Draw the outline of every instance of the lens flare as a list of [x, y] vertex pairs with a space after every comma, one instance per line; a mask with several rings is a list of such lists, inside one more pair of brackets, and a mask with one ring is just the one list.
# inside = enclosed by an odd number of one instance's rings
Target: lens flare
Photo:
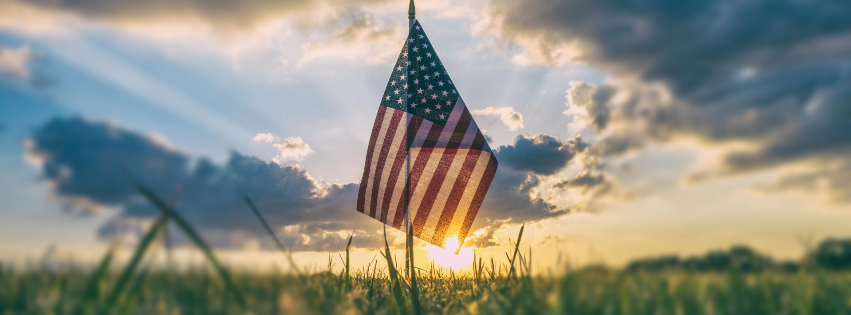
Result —
[[431, 244], [426, 244], [425, 249], [432, 259], [438, 266], [455, 270], [459, 270], [471, 267], [473, 258], [473, 252], [475, 246], [467, 247], [463, 247], [462, 246], [457, 256], [454, 251], [460, 247], [460, 242], [457, 236], [450, 236], [444, 243], [444, 249]]

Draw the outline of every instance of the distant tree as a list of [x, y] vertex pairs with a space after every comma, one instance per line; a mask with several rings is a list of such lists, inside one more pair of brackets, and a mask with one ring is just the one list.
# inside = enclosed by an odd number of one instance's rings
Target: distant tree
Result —
[[811, 255], [813, 256], [812, 260], [816, 266], [830, 270], [847, 270], [851, 269], [851, 239], [827, 239], [819, 244]]

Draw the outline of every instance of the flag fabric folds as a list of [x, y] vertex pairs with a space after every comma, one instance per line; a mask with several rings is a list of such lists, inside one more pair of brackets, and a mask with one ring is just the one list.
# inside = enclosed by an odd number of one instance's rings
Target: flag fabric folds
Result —
[[[409, 219], [416, 237], [442, 248], [448, 238], [458, 238], [459, 244], [463, 244], [496, 172], [497, 162], [484, 136], [474, 120], [427, 37], [419, 22], [415, 21], [396, 63], [384, 93], [372, 131], [357, 202], [357, 210], [397, 229], [404, 231], [405, 201], [407, 190], [410, 210]], [[405, 180], [408, 160], [405, 155], [410, 147], [410, 168], [409, 181]]]

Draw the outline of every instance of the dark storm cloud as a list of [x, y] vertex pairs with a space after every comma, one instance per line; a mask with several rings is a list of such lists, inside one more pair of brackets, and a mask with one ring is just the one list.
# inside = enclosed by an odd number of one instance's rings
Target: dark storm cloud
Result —
[[[257, 239], [272, 246], [243, 200], [243, 196], [250, 196], [271, 224], [280, 228], [278, 232], [285, 244], [296, 250], [338, 250], [345, 247], [346, 235], [352, 230], [377, 226], [365, 216], [355, 212], [353, 206], [358, 188], [355, 184], [337, 185], [322, 185], [311, 179], [305, 171], [298, 168], [270, 163], [233, 152], [226, 165], [217, 165], [205, 159], [198, 159], [191, 168], [189, 157], [150, 137], [115, 125], [76, 118], [52, 120], [35, 130], [27, 145], [27, 155], [41, 165], [42, 174], [51, 184], [56, 195], [74, 207], [89, 210], [109, 206], [122, 209], [119, 217], [100, 228], [102, 238], [136, 229], [134, 222], [155, 217], [159, 212], [139, 196], [126, 177], [125, 171], [132, 174], [166, 200], [173, 202], [177, 210], [217, 246], [237, 247], [247, 240]], [[375, 247], [381, 243], [374, 233], [363, 233], [354, 246]]]
[[577, 154], [583, 151], [587, 148], [587, 144], [578, 136], [567, 141], [567, 143], [563, 143], [557, 138], [544, 134], [539, 134], [532, 137], [517, 136], [514, 144], [499, 147], [497, 151], [497, 156], [502, 166], [510, 168], [519, 171], [527, 171], [542, 175], [551, 175], [566, 167], [569, 161]]
[[[818, 170], [823, 166], [810, 161], [842, 161], [851, 150], [851, 35], [851, 2], [840, 0], [805, 1], [787, 0], [663, 1], [533, 0], [529, 1], [491, 0], [491, 17], [503, 38], [532, 45], [543, 54], [538, 61], [546, 63], [560, 57], [554, 48], [571, 47], [579, 51], [573, 61], [586, 62], [627, 80], [628, 84], [616, 88], [626, 96], [618, 102], [608, 97], [594, 98], [594, 107], [604, 106], [612, 111], [608, 124], [600, 124], [594, 116], [594, 127], [624, 139], [632, 132], [650, 139], [666, 140], [681, 136], [696, 136], [711, 142], [743, 141], [752, 145], [750, 150], [731, 153], [717, 174], [729, 174], [778, 167], [792, 163], [808, 163]], [[624, 152], [641, 141], [613, 141], [606, 152], [616, 154]], [[849, 191], [848, 185], [834, 189]]]
[[586, 192], [590, 190], [606, 183], [605, 177], [601, 174], [593, 174], [589, 172], [584, 172], [571, 179], [566, 180], [558, 183], [553, 186], [553, 188], [562, 190], [569, 189], [577, 189], [582, 192]]
[[[103, 239], [126, 234], [136, 235], [144, 231], [143, 223], [159, 215], [159, 211], [137, 194], [124, 173], [129, 172], [167, 201], [172, 202], [177, 210], [202, 232], [208, 241], [218, 247], [240, 247], [249, 242], [259, 242], [270, 249], [273, 245], [242, 199], [244, 195], [250, 197], [273, 227], [284, 244], [294, 250], [333, 251], [344, 248], [348, 233], [355, 229], [361, 231], [353, 244], [358, 247], [376, 248], [382, 245], [383, 240], [377, 230], [381, 224], [353, 210], [358, 189], [356, 184], [332, 185], [322, 184], [312, 179], [305, 170], [292, 166], [283, 166], [233, 152], [225, 164], [218, 164], [203, 158], [193, 159], [152, 137], [113, 124], [91, 121], [80, 118], [52, 119], [34, 130], [31, 139], [27, 140], [27, 153], [30, 159], [39, 162], [44, 178], [49, 181], [59, 199], [77, 208], [94, 211], [105, 206], [120, 209], [120, 215], [102, 226], [98, 233]], [[521, 163], [508, 163], [504, 155], [534, 159], [541, 163], [551, 163], [546, 170], [551, 171], [562, 168], [587, 145], [578, 137], [563, 143], [558, 139], [544, 134], [530, 138], [520, 138], [512, 145], [499, 148], [495, 153], [502, 162], [476, 221], [476, 229], [486, 226], [492, 230], [509, 223], [538, 221], [567, 213], [568, 209], [558, 207], [534, 194], [541, 182], [541, 176]], [[177, 243], [186, 241], [181, 235], [173, 233]]]

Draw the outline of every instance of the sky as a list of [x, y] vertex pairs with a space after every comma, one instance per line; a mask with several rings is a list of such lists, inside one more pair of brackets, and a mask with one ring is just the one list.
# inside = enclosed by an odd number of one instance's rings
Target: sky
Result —
[[[634, 258], [668, 254], [690, 255], [743, 243], [781, 259], [797, 259], [804, 253], [806, 238], [851, 237], [851, 102], [851, 5], [847, 1], [745, 0], [702, 1], [482, 0], [419, 0], [416, 15], [501, 164], [465, 246], [499, 257], [525, 222], [523, 245], [534, 249], [542, 268], [561, 262], [621, 265]], [[0, 0], [0, 225], [0, 261], [20, 261], [51, 253], [60, 259], [91, 260], [111, 246], [130, 248], [158, 214], [128, 182], [125, 172], [131, 173], [182, 212], [211, 244], [236, 261], [274, 261], [281, 256], [241, 199], [249, 195], [269, 220], [282, 242], [305, 264], [322, 264], [328, 253], [342, 250], [354, 229], [355, 263], [366, 264], [382, 244], [381, 224], [355, 211], [356, 193], [378, 104], [407, 32], [407, 2], [383, 0], [255, 0], [234, 2], [180, 1], [36, 1]], [[174, 240], [190, 257], [192, 247], [177, 233]], [[390, 231], [391, 243], [399, 247], [403, 236]], [[426, 263], [435, 252], [420, 244]]]

